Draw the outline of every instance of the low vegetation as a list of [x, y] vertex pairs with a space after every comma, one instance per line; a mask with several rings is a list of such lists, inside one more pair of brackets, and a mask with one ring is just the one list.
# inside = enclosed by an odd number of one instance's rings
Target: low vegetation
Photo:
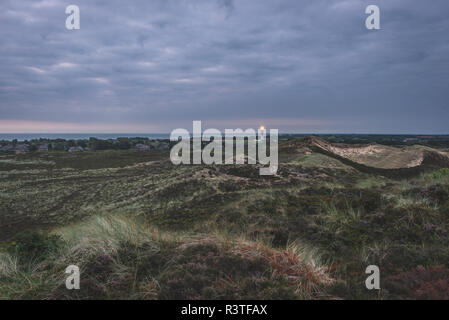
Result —
[[[287, 142], [280, 154], [281, 163], [276, 177], [260, 177], [255, 166], [173, 166], [168, 159], [168, 151], [139, 152], [132, 150], [89, 151], [81, 153], [54, 152], [0, 156], [0, 298], [7, 299], [362, 299], [447, 299], [449, 275], [449, 168], [431, 168], [411, 176], [386, 177], [378, 174], [363, 172], [335, 158]], [[73, 263], [81, 268], [81, 290], [66, 290], [64, 269]], [[367, 290], [365, 268], [373, 263], [381, 269], [381, 290]]]
[[[24, 237], [20, 236], [9, 244], [0, 258], [0, 298], [101, 299], [261, 299], [293, 299], [314, 297], [320, 287], [333, 282], [325, 266], [321, 266], [310, 256], [306, 261], [297, 245], [285, 249], [275, 249], [264, 243], [243, 238], [230, 238], [222, 234], [196, 235], [185, 233], [162, 232], [137, 219], [119, 216], [105, 217], [96, 216], [76, 226], [57, 228], [50, 234], [32, 233]], [[64, 285], [64, 269], [75, 262], [80, 268], [82, 274], [81, 291], [68, 291]]]

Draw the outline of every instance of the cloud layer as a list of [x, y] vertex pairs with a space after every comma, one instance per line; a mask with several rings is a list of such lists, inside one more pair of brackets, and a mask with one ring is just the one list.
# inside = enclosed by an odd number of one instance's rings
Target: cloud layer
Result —
[[[191, 120], [203, 120], [207, 125], [220, 128], [241, 126], [254, 127], [262, 124], [288, 132], [370, 132], [449, 133], [449, 36], [449, 20], [446, 16], [449, 9], [448, 0], [433, 0], [431, 5], [424, 1], [392, 0], [367, 1], [355, 0], [289, 0], [267, 1], [245, 0], [154, 0], [147, 1], [91, 0], [60, 1], [56, 0], [1, 0], [0, 8], [0, 132], [5, 132], [17, 124], [16, 132], [33, 122], [36, 130], [50, 132], [66, 123], [82, 130], [95, 131], [95, 125], [105, 130], [168, 132], [177, 127], [191, 127]], [[375, 3], [381, 8], [381, 31], [370, 31], [365, 28], [365, 7]], [[65, 28], [65, 7], [71, 4], [79, 5], [81, 13], [81, 29], [70, 31]]]

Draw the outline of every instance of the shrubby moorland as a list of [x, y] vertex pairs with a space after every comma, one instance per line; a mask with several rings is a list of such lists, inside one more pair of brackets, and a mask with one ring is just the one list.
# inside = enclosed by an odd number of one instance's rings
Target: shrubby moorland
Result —
[[[382, 171], [390, 168], [376, 167], [370, 154], [353, 152], [345, 159], [346, 151], [320, 149], [320, 143], [306, 138], [281, 142], [279, 170], [277, 176], [259, 176], [257, 165], [200, 165], [174, 166], [168, 158], [169, 150], [93, 150], [76, 153], [58, 151], [0, 155], [0, 299], [449, 299], [449, 169], [444, 168], [444, 149], [438, 148], [436, 157], [430, 147], [417, 147], [427, 160], [419, 171]], [[81, 268], [81, 290], [65, 289], [65, 268], [73, 263]], [[381, 269], [381, 290], [367, 290], [365, 268], [373, 263]], [[396, 167], [416, 160], [407, 150], [398, 152]]]

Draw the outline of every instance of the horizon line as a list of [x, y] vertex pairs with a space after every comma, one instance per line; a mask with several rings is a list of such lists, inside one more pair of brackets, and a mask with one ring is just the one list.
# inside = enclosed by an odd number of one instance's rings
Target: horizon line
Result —
[[[29, 133], [25, 132], [0, 132], [0, 135], [78, 135], [90, 135], [88, 134], [97, 135], [121, 135], [119, 134], [128, 135], [149, 135], [153, 134], [164, 135], [170, 135], [172, 132], [143, 132], [139, 133], [133, 132], [55, 132], [57, 133], [49, 132], [33, 132]], [[341, 135], [436, 135], [440, 136], [449, 135], [449, 133], [431, 133], [427, 132], [411, 133], [383, 132], [379, 133], [357, 132], [349, 132], [347, 133], [341, 132], [284, 132], [279, 132], [279, 135], [328, 135], [332, 134]]]

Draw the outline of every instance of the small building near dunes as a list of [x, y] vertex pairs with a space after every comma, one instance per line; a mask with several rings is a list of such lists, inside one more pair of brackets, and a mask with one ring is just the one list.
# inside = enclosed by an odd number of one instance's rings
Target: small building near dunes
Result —
[[38, 147], [38, 151], [45, 152], [49, 150], [49, 148], [47, 144], [43, 145], [41, 145]]
[[10, 144], [0, 147], [0, 152], [6, 152], [4, 153], [13, 152], [15, 151], [15, 149], [14, 145]]
[[169, 149], [169, 143], [160, 141], [155, 140], [157, 141], [154, 141], [150, 142], [150, 147], [153, 149], [160, 150], [164, 150]]
[[140, 144], [136, 144], [135, 147], [137, 150], [142, 151], [148, 151], [150, 150], [150, 146], [144, 144], [138, 143]]
[[78, 146], [74, 147], [70, 147], [68, 150], [68, 152], [81, 152], [85, 150], [81, 147], [79, 146]]
[[30, 152], [29, 151], [29, 145], [25, 144], [19, 144], [17, 145], [16, 145], [14, 150], [16, 154], [21, 154]]

